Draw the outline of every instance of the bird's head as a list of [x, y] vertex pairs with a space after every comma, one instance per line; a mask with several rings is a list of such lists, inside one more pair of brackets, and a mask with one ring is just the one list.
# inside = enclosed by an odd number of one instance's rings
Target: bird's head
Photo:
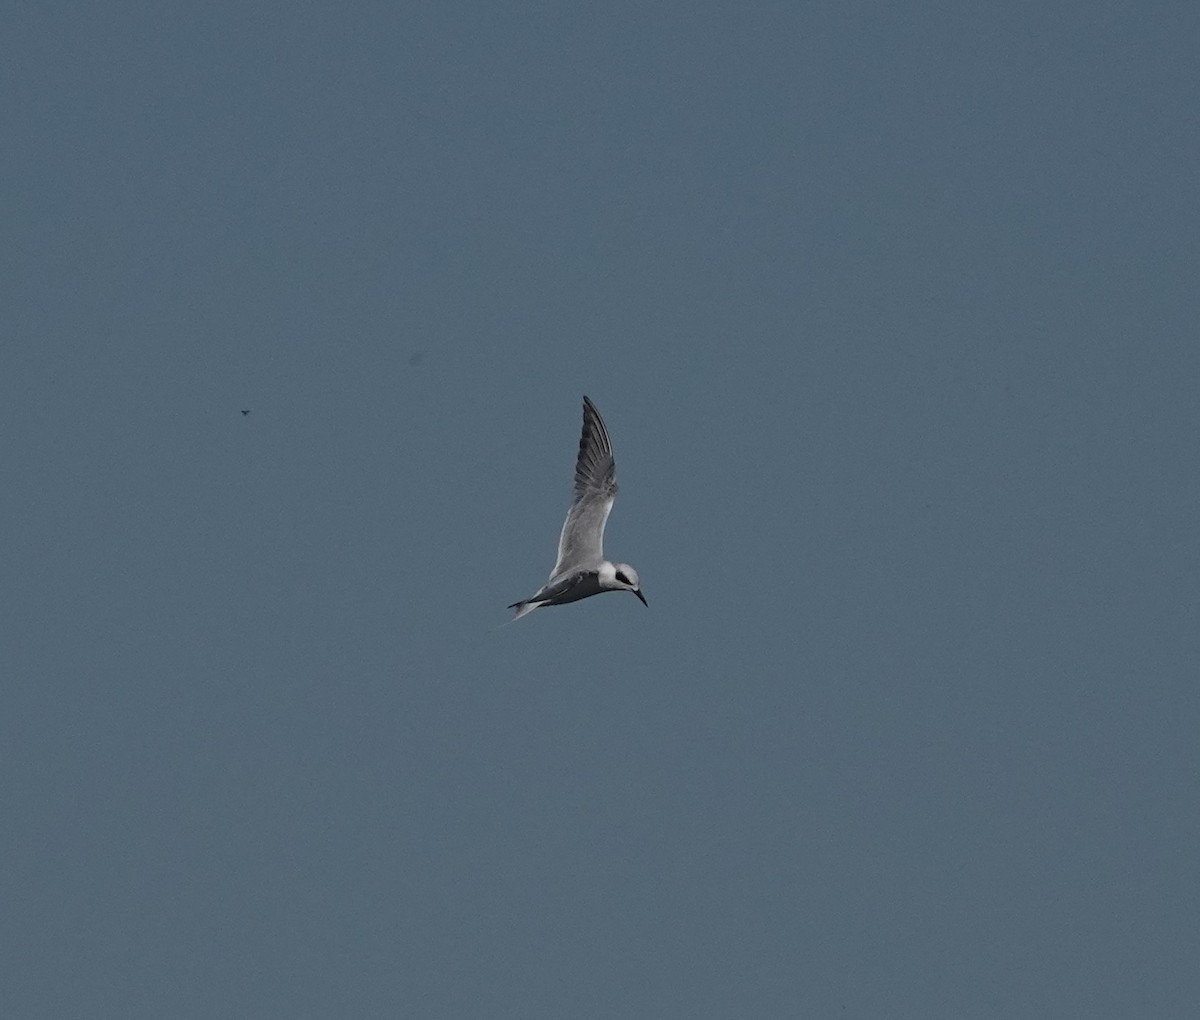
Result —
[[612, 565], [614, 570], [613, 579], [614, 585], [624, 590], [630, 591], [637, 596], [642, 603], [648, 607], [648, 604], [640, 589], [640, 581], [636, 570], [630, 565], [623, 563], [617, 563]]

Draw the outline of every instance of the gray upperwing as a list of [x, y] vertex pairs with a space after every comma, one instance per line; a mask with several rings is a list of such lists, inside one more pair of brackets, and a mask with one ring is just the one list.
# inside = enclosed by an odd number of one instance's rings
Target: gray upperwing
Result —
[[507, 608], [512, 608], [529, 603], [552, 603], [557, 599], [566, 594], [580, 582], [581, 578], [585, 577], [585, 572], [573, 572], [544, 586], [526, 600], [512, 604]]
[[615, 466], [611, 444], [604, 422], [590, 399], [584, 396], [583, 425], [575, 471], [572, 503], [560, 534], [557, 562], [550, 575], [551, 579], [575, 568], [593, 568], [603, 560], [602, 544], [604, 528], [617, 493]]

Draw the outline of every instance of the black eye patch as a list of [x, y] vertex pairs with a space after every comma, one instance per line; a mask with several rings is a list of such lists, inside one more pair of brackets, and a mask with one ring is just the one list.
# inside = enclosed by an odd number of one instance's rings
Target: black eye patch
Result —
[[615, 576], [617, 580], [627, 585], [632, 583], [628, 579], [623, 572], [616, 572]]

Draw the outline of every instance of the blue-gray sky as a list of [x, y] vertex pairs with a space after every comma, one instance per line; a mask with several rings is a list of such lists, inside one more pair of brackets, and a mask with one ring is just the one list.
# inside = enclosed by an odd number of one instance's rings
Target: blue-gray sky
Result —
[[[1200, 17], [1194, 4], [397, 4], [26, 4], [3, 15], [0, 324], [3, 891], [0, 1003], [9, 1017], [945, 1017], [1193, 1017], [1200, 994], [1199, 391]], [[650, 605], [610, 594], [494, 629], [546, 576], [567, 502], [583, 392], [607, 417], [622, 485], [605, 551], [638, 567]]]

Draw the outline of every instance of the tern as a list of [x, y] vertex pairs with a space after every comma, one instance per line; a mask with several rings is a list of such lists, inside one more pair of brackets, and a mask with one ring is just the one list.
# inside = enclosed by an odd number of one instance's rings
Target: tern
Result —
[[516, 610], [514, 621], [543, 606], [562, 605], [608, 591], [630, 591], [646, 606], [636, 570], [630, 564], [605, 560], [602, 549], [603, 532], [618, 491], [612, 447], [605, 424], [593, 402], [585, 395], [583, 399], [583, 425], [575, 469], [573, 499], [559, 538], [557, 560], [546, 585], [530, 597], [508, 607]]

